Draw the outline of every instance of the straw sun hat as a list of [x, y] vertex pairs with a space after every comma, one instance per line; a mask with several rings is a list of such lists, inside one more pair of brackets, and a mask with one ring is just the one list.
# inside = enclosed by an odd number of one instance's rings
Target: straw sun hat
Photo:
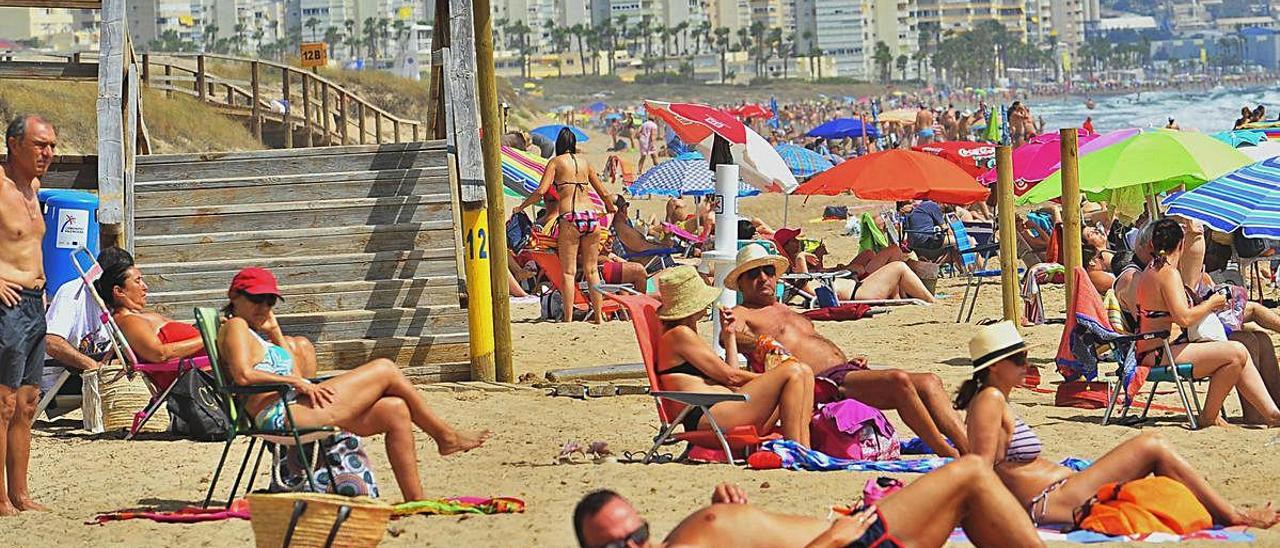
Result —
[[1022, 338], [1013, 322], [1003, 321], [982, 327], [969, 343], [969, 348], [974, 372], [980, 371], [1002, 360], [1020, 352], [1028, 351], [1031, 347]]
[[658, 319], [665, 321], [671, 321], [683, 319], [705, 310], [719, 298], [721, 291], [705, 284], [693, 266], [681, 265], [666, 270], [658, 276], [659, 291], [663, 300], [657, 311]]
[[748, 244], [738, 251], [735, 267], [726, 275], [724, 282], [727, 288], [738, 291], [738, 278], [747, 271], [760, 266], [773, 265], [780, 274], [786, 271], [790, 265], [788, 259], [779, 255], [770, 254], [764, 247], [758, 244]]

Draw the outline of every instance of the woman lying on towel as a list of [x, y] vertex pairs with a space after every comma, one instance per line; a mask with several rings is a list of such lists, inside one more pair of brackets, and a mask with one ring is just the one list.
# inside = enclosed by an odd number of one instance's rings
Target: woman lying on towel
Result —
[[301, 375], [297, 358], [288, 348], [272, 309], [280, 298], [275, 277], [264, 268], [246, 268], [236, 275], [228, 292], [229, 302], [224, 311], [228, 319], [218, 331], [218, 348], [231, 380], [241, 386], [265, 383], [287, 383], [295, 389], [286, 402], [274, 393], [249, 395], [244, 404], [259, 429], [286, 429], [286, 404], [298, 428], [333, 426], [360, 436], [386, 434], [386, 449], [401, 493], [407, 501], [424, 499], [412, 427], [416, 425], [434, 439], [441, 455], [468, 451], [481, 445], [490, 435], [489, 431], [463, 432], [455, 429], [430, 409], [417, 391], [389, 359], [376, 359], [314, 385]]
[[1153, 474], [1174, 479], [1186, 486], [1206, 508], [1217, 524], [1269, 528], [1278, 523], [1277, 513], [1269, 507], [1249, 509], [1238, 508], [1217, 493], [1191, 465], [1174, 451], [1170, 444], [1157, 433], [1144, 433], [1129, 439], [1098, 459], [1085, 471], [1075, 472], [1041, 457], [1041, 440], [1009, 407], [1008, 396], [1011, 390], [1022, 383], [1026, 373], [1028, 348], [1013, 323], [1005, 321], [982, 328], [969, 343], [974, 375], [961, 386], [955, 402], [956, 409], [968, 409], [966, 421], [971, 451], [993, 465], [997, 475], [1026, 509], [1036, 524], [1074, 524], [1074, 512], [1088, 501], [1103, 484], [1139, 479]]
[[[936, 298], [926, 287], [919, 277], [905, 262], [898, 261], [883, 263], [868, 274], [861, 275], [856, 278], [837, 278], [832, 281], [837, 298], [842, 301], [855, 300], [906, 299], [913, 298], [930, 303], [936, 302]], [[807, 273], [824, 271], [821, 265], [821, 258], [803, 251], [799, 237], [800, 229], [785, 228], [777, 231], [774, 236], [774, 241], [783, 256], [790, 258], [791, 273]], [[806, 284], [806, 291], [812, 292], [817, 283], [811, 281]]]
[[[1228, 340], [1189, 341], [1186, 333], [1202, 322], [1219, 320], [1214, 313], [1227, 305], [1227, 299], [1217, 292], [1198, 304], [1194, 303], [1179, 268], [1184, 251], [1184, 229], [1179, 223], [1171, 219], [1161, 219], [1152, 225], [1151, 241], [1153, 258], [1141, 274], [1136, 285], [1136, 304], [1140, 332], [1168, 330], [1175, 322], [1185, 333], [1169, 343], [1176, 363], [1192, 363], [1194, 378], [1210, 377], [1210, 384], [1198, 422], [1201, 427], [1228, 424], [1220, 416], [1223, 403], [1232, 388], [1266, 417], [1265, 424], [1280, 427], [1280, 410], [1268, 393], [1261, 375], [1243, 344]], [[1161, 340], [1137, 342], [1137, 360], [1142, 365], [1164, 365], [1166, 358]], [[1198, 270], [1192, 280], [1199, 280]], [[1218, 333], [1223, 332], [1219, 321]]]
[[161, 364], [173, 360], [203, 354], [203, 343], [194, 325], [176, 321], [158, 313], [146, 310], [149, 287], [128, 253], [110, 254], [101, 264], [102, 274], [94, 284], [96, 289], [138, 360], [144, 363]]
[[[749, 395], [748, 401], [722, 402], [709, 408], [717, 425], [725, 429], [748, 425], [754, 426], [761, 435], [772, 430], [774, 424], [781, 420], [783, 436], [807, 447], [810, 445], [810, 424], [814, 403], [814, 378], [811, 369], [793, 360], [760, 375], [743, 369], [739, 365], [733, 313], [723, 309], [721, 316], [721, 344], [726, 349], [727, 361], [721, 358], [698, 334], [697, 325], [718, 298], [721, 291], [706, 285], [692, 266], [682, 265], [665, 270], [657, 279], [663, 303], [656, 313], [664, 325], [658, 349], [657, 371], [663, 390], [699, 392], [740, 393]], [[710, 421], [695, 409], [684, 417], [685, 431], [709, 429]]]

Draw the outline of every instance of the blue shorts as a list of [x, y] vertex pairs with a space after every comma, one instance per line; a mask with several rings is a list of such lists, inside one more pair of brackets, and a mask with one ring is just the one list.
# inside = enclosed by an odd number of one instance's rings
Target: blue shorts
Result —
[[0, 383], [14, 390], [25, 385], [38, 387], [43, 369], [45, 350], [46, 321], [43, 300], [43, 289], [24, 289], [19, 290], [20, 297], [19, 302], [13, 307], [0, 306]]

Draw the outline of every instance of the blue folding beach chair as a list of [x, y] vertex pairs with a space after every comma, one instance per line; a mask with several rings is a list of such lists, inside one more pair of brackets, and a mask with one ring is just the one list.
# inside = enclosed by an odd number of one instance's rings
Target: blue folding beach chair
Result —
[[1001, 276], [1001, 269], [980, 269], [979, 256], [985, 261], [995, 254], [999, 249], [998, 243], [990, 240], [985, 244], [975, 245], [971, 242], [967, 228], [953, 213], [945, 217], [954, 237], [958, 259], [959, 270], [965, 277], [965, 291], [955, 323], [960, 323], [963, 316], [965, 322], [970, 321], [977, 301], [979, 291], [984, 280]]

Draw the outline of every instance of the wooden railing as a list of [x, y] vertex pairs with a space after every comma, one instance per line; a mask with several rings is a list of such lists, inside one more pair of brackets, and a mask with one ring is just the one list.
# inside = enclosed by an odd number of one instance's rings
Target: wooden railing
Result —
[[[250, 126], [257, 140], [262, 141], [264, 122], [271, 122], [282, 127], [283, 147], [406, 142], [430, 138], [422, 121], [399, 118], [333, 81], [307, 70], [278, 63], [217, 54], [155, 53], [141, 55], [141, 80], [144, 87], [163, 91], [167, 94], [183, 93], [250, 119]], [[0, 53], [0, 78], [55, 80], [97, 80], [97, 54], [79, 53], [70, 56]], [[248, 80], [235, 80], [215, 73], [209, 69], [210, 61], [244, 64], [247, 69]], [[301, 142], [295, 143], [295, 129], [300, 129], [304, 136]], [[265, 77], [274, 71], [279, 79]]]

